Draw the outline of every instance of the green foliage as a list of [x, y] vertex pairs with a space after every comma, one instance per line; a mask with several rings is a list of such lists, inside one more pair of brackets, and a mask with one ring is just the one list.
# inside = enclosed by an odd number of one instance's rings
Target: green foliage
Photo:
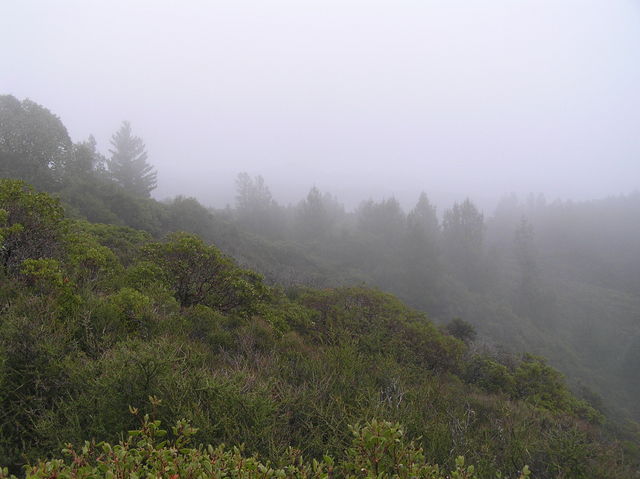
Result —
[[567, 411], [596, 422], [602, 422], [605, 418], [585, 402], [577, 399], [570, 393], [564, 384], [560, 373], [546, 364], [542, 358], [527, 355], [514, 371], [515, 389], [515, 396], [525, 400], [537, 406], [554, 411]]
[[172, 232], [177, 231], [188, 231], [204, 238], [211, 237], [212, 231], [216, 225], [214, 215], [194, 198], [190, 198], [179, 196], [166, 203], [167, 209], [165, 223], [165, 229]]
[[3, 315], [0, 325], [0, 398], [2, 406], [0, 410], [0, 455], [4, 464], [15, 465], [24, 464], [25, 457], [35, 458], [52, 451], [46, 447], [51, 444], [50, 438], [39, 429], [39, 424], [42, 417], [55, 407], [55, 403], [66, 394], [69, 383], [68, 369], [62, 360], [69, 351], [68, 340], [68, 330], [62, 322], [53, 315], [47, 316], [49, 308], [41, 301], [30, 305], [32, 316]]
[[[442, 477], [439, 467], [427, 464], [422, 451], [412, 443], [406, 443], [403, 430], [400, 425], [382, 421], [374, 420], [365, 425], [353, 427], [354, 441], [348, 452], [348, 459], [346, 471], [347, 477], [369, 477], [373, 478], [384, 477], [405, 478], [418, 477], [431, 478]], [[464, 471], [458, 467], [456, 473], [462, 473], [462, 477], [471, 479], [475, 477], [473, 473], [473, 466]]]
[[337, 343], [347, 340], [354, 340], [364, 352], [381, 352], [392, 355], [402, 362], [412, 362], [428, 369], [441, 370], [456, 370], [464, 347], [458, 340], [442, 334], [420, 313], [408, 308], [392, 296], [373, 290], [362, 288], [344, 288], [335, 290], [307, 291], [299, 298], [303, 304], [318, 312], [316, 323], [321, 340]]
[[165, 276], [161, 267], [155, 262], [147, 260], [143, 260], [135, 263], [127, 268], [124, 278], [126, 284], [141, 290], [148, 290], [152, 288], [160, 288], [165, 287]]
[[79, 179], [88, 179], [96, 172], [103, 173], [105, 166], [105, 158], [98, 152], [95, 138], [91, 135], [86, 141], [79, 143], [73, 145], [72, 151], [65, 164], [65, 179], [67, 183]]
[[123, 288], [107, 300], [106, 305], [113, 310], [115, 318], [114, 319], [122, 324], [127, 332], [138, 332], [148, 336], [149, 325], [153, 319], [152, 302], [147, 296], [131, 288]]
[[169, 236], [164, 243], [152, 243], [145, 247], [146, 255], [161, 268], [165, 280], [170, 286], [181, 306], [186, 307], [197, 304], [203, 304], [225, 312], [236, 311], [248, 314], [254, 311], [258, 303], [265, 300], [268, 292], [259, 275], [237, 267], [214, 246], [208, 246], [198, 237], [185, 233], [176, 233]]
[[0, 179], [0, 236], [0, 267], [5, 274], [15, 274], [21, 267], [22, 262], [27, 259], [37, 259], [55, 257], [59, 252], [62, 232], [64, 231], [63, 210], [59, 201], [44, 193], [37, 193], [23, 182], [14, 180]]
[[89, 223], [85, 221], [79, 221], [74, 224], [74, 228], [79, 231], [87, 234], [96, 239], [98, 243], [110, 249], [118, 258], [123, 265], [127, 266], [139, 258], [142, 246], [152, 241], [151, 235], [143, 231], [136, 230], [126, 227], [103, 224]]
[[203, 342], [210, 348], [215, 351], [222, 349], [231, 349], [235, 338], [230, 329], [230, 320], [223, 314], [204, 305], [196, 305], [189, 308], [184, 313], [189, 325], [189, 336], [194, 339]]
[[455, 318], [446, 325], [446, 330], [449, 334], [466, 343], [472, 342], [476, 337], [477, 333], [474, 327], [469, 323], [465, 321], [460, 318]]
[[464, 376], [467, 381], [480, 387], [489, 392], [495, 393], [502, 392], [512, 396], [515, 392], [515, 379], [507, 367], [492, 359], [479, 356], [474, 356], [466, 366]]
[[77, 286], [92, 289], [96, 289], [106, 284], [121, 272], [122, 267], [113, 251], [107, 247], [100, 244], [96, 237], [74, 224], [71, 233], [65, 237], [68, 266], [68, 270]]
[[35, 185], [40, 188], [51, 189], [59, 188], [64, 167], [71, 150], [71, 142], [66, 129], [60, 120], [47, 109], [28, 99], [21, 102], [11, 95], [0, 95], [0, 178], [12, 178], [24, 180]]
[[[68, 444], [63, 451], [68, 460], [59, 459], [42, 462], [27, 468], [26, 477], [32, 479], [57, 477], [92, 478], [128, 477], [132, 478], [179, 477], [230, 477], [250, 479], [287, 478], [325, 478], [337, 475], [348, 479], [365, 478], [385, 478], [406, 479], [418, 477], [426, 479], [476, 479], [473, 466], [465, 467], [464, 458], [457, 457], [455, 470], [447, 474], [438, 466], [427, 463], [421, 449], [405, 441], [403, 432], [399, 425], [375, 420], [362, 426], [352, 427], [354, 439], [346, 460], [338, 461], [326, 455], [320, 460], [305, 461], [294, 448], [288, 451], [288, 461], [281, 467], [268, 462], [262, 462], [258, 457], [245, 455], [243, 449], [236, 447], [229, 449], [222, 445], [215, 447], [210, 445], [194, 447], [190, 444], [198, 430], [185, 421], [178, 421], [169, 434], [161, 428], [161, 422], [145, 415], [141, 429], [130, 431], [127, 440], [114, 445], [104, 442], [96, 444], [89, 442], [78, 448]], [[520, 479], [526, 479], [529, 475], [528, 467], [524, 466]], [[0, 470], [0, 479], [9, 479], [8, 471]]]
[[55, 259], [47, 258], [45, 259], [27, 259], [23, 261], [20, 273], [25, 282], [39, 292], [44, 293], [63, 288], [64, 284], [68, 279], [64, 277], [59, 261]]

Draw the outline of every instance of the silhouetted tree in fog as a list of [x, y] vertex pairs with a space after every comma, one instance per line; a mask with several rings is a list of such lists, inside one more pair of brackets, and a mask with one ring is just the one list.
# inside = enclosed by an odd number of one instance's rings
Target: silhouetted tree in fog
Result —
[[407, 217], [406, 233], [401, 255], [406, 273], [406, 298], [412, 298], [414, 303], [423, 308], [432, 307], [435, 300], [437, 283], [440, 272], [439, 250], [438, 245], [440, 230], [435, 208], [430, 202], [426, 194], [422, 192], [416, 205]]
[[370, 200], [361, 204], [357, 212], [359, 230], [367, 233], [376, 239], [388, 245], [395, 243], [401, 236], [404, 230], [406, 218], [397, 199], [392, 197], [377, 203]]
[[515, 232], [513, 246], [518, 272], [518, 282], [516, 288], [516, 301], [519, 307], [530, 313], [535, 309], [535, 304], [538, 297], [538, 278], [537, 265], [534, 248], [534, 231], [532, 225], [523, 217]]
[[263, 234], [272, 238], [281, 236], [284, 228], [284, 220], [282, 212], [279, 206], [273, 198], [271, 193], [262, 176], [257, 176], [253, 179], [245, 172], [239, 174], [236, 180], [236, 212], [239, 223], [248, 230], [258, 234]]
[[72, 149], [72, 153], [67, 160], [65, 164], [65, 175], [68, 179], [74, 179], [78, 177], [86, 177], [91, 176], [96, 172], [104, 173], [106, 161], [104, 157], [98, 152], [95, 138], [91, 135], [86, 141], [74, 144]]
[[124, 121], [119, 130], [112, 136], [111, 143], [113, 149], [109, 149], [111, 156], [107, 163], [110, 174], [114, 181], [129, 192], [142, 197], [149, 197], [151, 191], [157, 187], [157, 174], [147, 160], [147, 154], [143, 140], [132, 134], [130, 122]]
[[429, 240], [435, 242], [439, 234], [439, 229], [440, 229], [435, 206], [430, 202], [426, 193], [422, 192], [419, 197], [417, 204], [409, 214], [408, 217], [408, 224], [413, 227], [419, 228]]
[[443, 218], [443, 238], [444, 246], [449, 265], [455, 275], [471, 288], [481, 287], [484, 232], [484, 217], [470, 200], [466, 199], [462, 204], [455, 203], [452, 208], [446, 211]]
[[309, 192], [305, 200], [300, 203], [297, 208], [295, 218], [295, 233], [303, 240], [309, 240], [320, 239], [328, 234], [331, 220], [328, 212], [324, 204], [323, 198], [318, 188], [314, 186]]

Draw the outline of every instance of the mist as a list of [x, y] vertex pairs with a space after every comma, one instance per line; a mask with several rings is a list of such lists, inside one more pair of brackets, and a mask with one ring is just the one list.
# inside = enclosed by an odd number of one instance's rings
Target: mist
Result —
[[[0, 21], [0, 349], [0, 478], [47, 475], [110, 474], [110, 454], [115, 470], [180, 475], [219, 472], [309, 477], [560, 477], [636, 478], [640, 463], [640, 0], [213, 0], [5, 0]], [[34, 466], [40, 458], [55, 458], [65, 447], [70, 460]]]
[[158, 169], [157, 199], [185, 193], [217, 208], [234, 202], [234, 180], [239, 171], [263, 176], [281, 203], [296, 202], [314, 185], [337, 195], [350, 208], [364, 199], [395, 196], [408, 208], [423, 190], [445, 207], [469, 195], [488, 209], [505, 193], [540, 193], [550, 198], [592, 199], [637, 190], [640, 170], [640, 88], [640, 6], [635, 1], [507, 1], [475, 2], [449, 1], [304, 1], [155, 2], [37, 1], [6, 2], [0, 24], [0, 43], [5, 67], [0, 77], [0, 91], [21, 98], [29, 98], [48, 107], [64, 121], [74, 142], [94, 135], [102, 152], [107, 153], [110, 138], [124, 119], [131, 122], [134, 132], [145, 140], [150, 162]]

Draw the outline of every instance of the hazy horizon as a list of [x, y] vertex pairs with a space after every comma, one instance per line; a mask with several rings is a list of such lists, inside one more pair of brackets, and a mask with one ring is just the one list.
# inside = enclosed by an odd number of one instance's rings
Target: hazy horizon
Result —
[[59, 115], [75, 142], [94, 135], [102, 152], [108, 151], [110, 136], [126, 118], [146, 144], [150, 161], [159, 170], [156, 198], [185, 194], [217, 207], [233, 202], [235, 177], [241, 171], [263, 176], [277, 200], [284, 204], [299, 201], [313, 185], [335, 195], [351, 209], [359, 200], [396, 196], [406, 208], [425, 190], [441, 208], [468, 195], [488, 210], [503, 194], [543, 194], [550, 200], [557, 198], [581, 200], [631, 193], [640, 187], [640, 88], [640, 3], [633, 1], [495, 1], [479, 3], [456, 1], [347, 2], [329, 1], [137, 2], [25, 1], [8, 3], [0, 23], [0, 41], [7, 68], [0, 77], [0, 93], [33, 100]]

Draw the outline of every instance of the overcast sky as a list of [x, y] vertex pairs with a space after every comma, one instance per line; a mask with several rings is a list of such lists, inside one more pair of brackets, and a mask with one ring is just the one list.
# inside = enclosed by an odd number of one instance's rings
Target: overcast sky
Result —
[[0, 92], [33, 99], [60, 116], [75, 141], [93, 134], [105, 153], [111, 135], [126, 118], [146, 143], [150, 160], [159, 170], [158, 198], [183, 193], [217, 206], [233, 201], [234, 179], [239, 171], [263, 175], [276, 197], [284, 203], [298, 199], [314, 184], [337, 195], [350, 205], [362, 198], [396, 195], [407, 206], [424, 190], [441, 203], [469, 195], [486, 205], [504, 192], [542, 192], [550, 198], [590, 198], [629, 192], [640, 188], [640, 0], [393, 0], [383, 1], [317, 0], [141, 1], [131, 0], [2, 0], [0, 19]]

